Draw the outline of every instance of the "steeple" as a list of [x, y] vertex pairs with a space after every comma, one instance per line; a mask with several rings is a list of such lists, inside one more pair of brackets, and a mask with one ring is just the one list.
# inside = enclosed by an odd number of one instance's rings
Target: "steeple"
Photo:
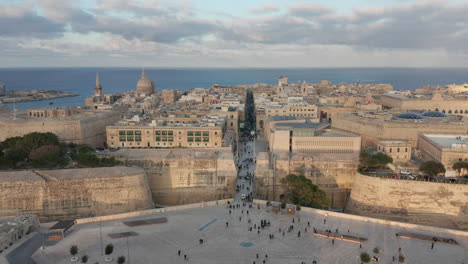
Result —
[[99, 75], [100, 74], [96, 73], [96, 82], [94, 90], [95, 88], [95, 95], [99, 96], [102, 95], [102, 88], [100, 80]]
[[146, 73], [144, 69], [145, 68], [142, 68], [141, 79], [146, 79]]

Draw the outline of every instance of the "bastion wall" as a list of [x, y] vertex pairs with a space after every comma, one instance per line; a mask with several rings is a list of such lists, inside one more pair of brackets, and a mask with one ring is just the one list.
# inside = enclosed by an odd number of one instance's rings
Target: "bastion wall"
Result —
[[237, 173], [233, 155], [230, 148], [202, 149], [131, 149], [119, 150], [111, 155], [124, 162], [128, 165], [137, 166], [145, 169], [148, 176], [148, 181], [153, 201], [157, 205], [178, 205], [205, 201], [225, 199], [233, 197], [235, 193], [235, 189]]
[[347, 206], [345, 212], [359, 215], [379, 218], [383, 219], [430, 225], [448, 228], [454, 228], [464, 230], [468, 230], [468, 184], [455, 184], [407, 180], [382, 178], [367, 176], [357, 173], [349, 201]]
[[42, 221], [53, 221], [63, 219], [69, 219], [92, 216], [106, 215], [153, 208], [145, 171], [140, 168], [132, 168], [120, 166], [109, 168], [95, 168], [77, 169], [22, 171], [0, 171], [0, 216], [8, 216], [24, 214], [37, 214]]

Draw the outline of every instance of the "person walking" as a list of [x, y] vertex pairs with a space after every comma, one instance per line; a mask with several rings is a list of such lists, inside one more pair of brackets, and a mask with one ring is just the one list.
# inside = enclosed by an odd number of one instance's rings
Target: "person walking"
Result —
[[182, 255], [181, 254], [181, 250], [178, 250], [178, 256]]

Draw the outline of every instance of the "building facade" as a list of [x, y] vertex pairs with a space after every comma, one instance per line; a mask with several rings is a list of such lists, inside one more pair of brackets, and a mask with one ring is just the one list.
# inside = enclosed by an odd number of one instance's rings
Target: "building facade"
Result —
[[452, 174], [456, 174], [456, 170], [453, 170], [453, 166], [456, 162], [463, 161], [468, 161], [468, 136], [464, 135], [451, 135], [429, 134], [421, 134], [419, 142], [419, 148], [423, 157], [427, 159], [436, 161], [442, 163], [446, 169], [446, 175]]
[[377, 146], [377, 150], [378, 152], [382, 152], [386, 154], [391, 157], [395, 161], [408, 161], [411, 159], [411, 155], [412, 151], [411, 144], [405, 141], [379, 141]]

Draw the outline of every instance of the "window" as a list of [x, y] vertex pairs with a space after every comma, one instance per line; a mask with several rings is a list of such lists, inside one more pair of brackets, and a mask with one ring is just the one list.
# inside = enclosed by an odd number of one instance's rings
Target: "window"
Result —
[[161, 141], [161, 137], [160, 136], [156, 136], [156, 141]]
[[188, 137], [187, 140], [189, 142], [193, 142], [193, 137]]
[[140, 130], [136, 130], [135, 133], [135, 135], [141, 135], [141, 131]]
[[195, 136], [201, 136], [201, 131], [195, 131]]
[[120, 136], [119, 139], [119, 141], [126, 141], [126, 137], [124, 136]]
[[203, 142], [209, 142], [209, 137], [203, 137]]
[[128, 132], [127, 130], [127, 135], [133, 135], [133, 131], [129, 130]]
[[137, 135], [135, 137], [135, 141], [141, 141], [141, 136]]
[[397, 148], [397, 152], [400, 152], [400, 148]]
[[163, 135], [167, 135], [167, 131], [162, 131], [162, 135], [165, 136]]
[[408, 148], [405, 148], [405, 152], [408, 152]]
[[168, 139], [169, 142], [173, 142], [174, 140], [173, 136], [169, 136]]
[[127, 141], [134, 141], [134, 137], [132, 136], [127, 136]]
[[187, 134], [187, 136], [193, 136], [194, 134], [194, 132], [192, 131], [188, 131]]
[[161, 131], [156, 131], [156, 133], [155, 131], [156, 135], [161, 135]]
[[168, 131], [168, 135], [170, 136], [173, 136], [173, 131]]
[[126, 134], [124, 130], [120, 130], [119, 133], [119, 135], [125, 135]]
[[206, 136], [204, 137], [209, 136], [209, 131], [203, 131], [203, 136]]
[[195, 142], [201, 142], [201, 137], [195, 137]]

